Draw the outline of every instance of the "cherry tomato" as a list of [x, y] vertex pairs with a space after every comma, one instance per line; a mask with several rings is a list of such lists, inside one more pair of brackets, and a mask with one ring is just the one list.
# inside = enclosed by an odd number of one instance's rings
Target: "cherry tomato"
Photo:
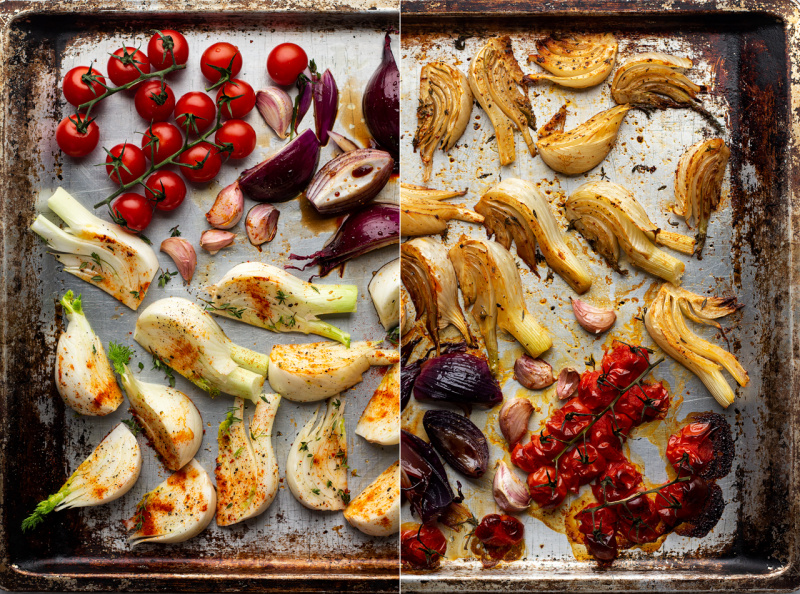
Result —
[[113, 201], [111, 206], [113, 219], [120, 225], [133, 232], [140, 232], [145, 230], [150, 223], [152, 219], [153, 210], [150, 201], [138, 194], [132, 193], [124, 193]]
[[105, 80], [101, 74], [95, 69], [83, 66], [79, 66], [72, 69], [65, 75], [62, 86], [64, 95], [67, 101], [75, 107], [92, 100], [106, 92], [104, 86]]
[[433, 524], [419, 525], [421, 524], [404, 523], [401, 528], [401, 559], [403, 564], [414, 569], [432, 569], [436, 567], [441, 557], [446, 551], [447, 544], [444, 536], [440, 529]]
[[617, 529], [618, 517], [613, 507], [597, 508], [599, 504], [586, 507], [577, 514], [578, 529], [584, 536], [584, 543], [591, 555], [601, 561], [612, 561], [618, 556], [618, 546], [615, 535]]
[[578, 398], [591, 412], [599, 412], [612, 403], [619, 394], [618, 390], [604, 382], [597, 383], [603, 374], [601, 371], [586, 371], [581, 375], [581, 379], [578, 390]]
[[519, 442], [514, 448], [511, 455], [512, 463], [522, 470], [529, 473], [534, 472], [541, 466], [547, 465], [551, 465], [553, 460], [564, 448], [564, 444], [553, 437], [543, 433], [539, 435], [534, 434], [529, 442], [523, 445]]
[[528, 475], [527, 482], [528, 488], [532, 499], [543, 508], [552, 508], [556, 507], [563, 501], [566, 496], [568, 488], [563, 473], [557, 473], [553, 466], [543, 466], [534, 472]]
[[606, 461], [592, 444], [582, 444], [571, 449], [559, 459], [559, 468], [560, 472], [574, 476], [575, 480], [572, 486], [576, 494], [579, 487], [583, 485], [588, 484], [594, 479], [605, 471], [606, 467]]
[[[136, 80], [140, 75], [149, 73], [151, 69], [149, 60], [144, 53], [132, 47], [124, 47], [115, 51], [109, 59], [107, 67], [108, 75], [109, 79], [117, 86], [122, 86]], [[143, 83], [140, 83], [131, 88], [136, 89]]]
[[152, 124], [149, 130], [144, 134], [141, 145], [146, 158], [156, 163], [159, 163], [176, 153], [183, 147], [184, 140], [179, 129], [172, 124], [165, 122], [158, 122]]
[[[233, 79], [222, 86], [219, 90], [216, 96], [216, 102], [224, 117], [240, 119], [250, 112], [255, 106], [256, 96], [252, 87], [244, 81], [239, 79]], [[228, 98], [233, 99], [223, 101], [223, 95]]]
[[216, 108], [212, 99], [204, 93], [200, 92], [189, 92], [180, 97], [175, 106], [174, 114], [177, 125], [185, 132], [188, 128], [189, 132], [199, 135], [206, 131], [214, 124], [216, 117]]
[[569, 441], [577, 436], [592, 423], [593, 417], [592, 412], [576, 398], [572, 398], [566, 405], [561, 408], [554, 411], [546, 423], [546, 428], [549, 434], [556, 438]]
[[[147, 168], [146, 160], [143, 151], [138, 147], [132, 144], [125, 143], [114, 146], [109, 152], [106, 159], [106, 171], [112, 181], [121, 185], [130, 183], [144, 174]], [[118, 172], [114, 170], [113, 163], [119, 163]]]
[[616, 387], [623, 389], [627, 387], [637, 379], [647, 368], [649, 364], [649, 355], [647, 350], [642, 347], [617, 343], [611, 350], [605, 353], [602, 362], [603, 373], [607, 375], [607, 380]]
[[712, 437], [713, 428], [710, 424], [702, 422], [689, 423], [678, 432], [670, 437], [667, 444], [666, 455], [669, 462], [682, 474], [702, 474], [705, 469], [714, 459], [715, 455]]
[[[189, 46], [184, 36], [179, 32], [172, 30], [165, 29], [155, 33], [148, 43], [147, 54], [152, 67], [156, 70], [164, 70], [173, 64], [173, 55], [176, 63], [182, 65], [187, 63], [189, 55]], [[170, 56], [170, 48], [173, 52]]]
[[306, 69], [308, 65], [308, 58], [304, 50], [299, 46], [293, 43], [283, 43], [272, 49], [267, 60], [267, 72], [274, 82], [283, 86], [294, 84], [297, 79], [298, 75]]
[[152, 80], [143, 83], [137, 90], [134, 100], [135, 107], [137, 112], [143, 119], [153, 122], [162, 122], [167, 120], [172, 113], [175, 106], [175, 97], [173, 91], [167, 84], [157, 80]]
[[704, 509], [709, 497], [709, 488], [706, 480], [695, 475], [687, 481], [675, 483], [662, 488], [655, 494], [655, 506], [658, 514], [667, 526], [673, 527], [680, 523], [697, 515]]
[[222, 76], [221, 70], [230, 69], [230, 75], [234, 76], [240, 72], [242, 67], [242, 57], [237, 47], [227, 42], [219, 42], [212, 45], [203, 52], [201, 59], [201, 70], [206, 79], [213, 83], [217, 82]]
[[624, 505], [617, 506], [619, 519], [618, 530], [622, 536], [632, 543], [641, 544], [655, 541], [664, 532], [653, 500], [645, 494], [628, 502]]
[[635, 426], [637, 426], [644, 422], [645, 418], [644, 416], [645, 404], [647, 397], [640, 386], [635, 386], [623, 393], [614, 407], [614, 412], [624, 414], [632, 420]]
[[589, 432], [589, 442], [595, 447], [599, 454], [608, 461], [620, 461], [625, 459], [622, 450], [622, 446], [634, 423], [628, 417], [622, 414], [615, 414], [610, 411], [603, 414], [592, 427]]
[[643, 390], [646, 397], [643, 415], [645, 420], [663, 419], [668, 411], [670, 406], [670, 397], [668, 392], [661, 382], [653, 384], [643, 384]]
[[222, 160], [218, 153], [217, 148], [206, 142], [202, 142], [197, 145], [183, 152], [178, 159], [178, 162], [199, 167], [195, 169], [188, 167], [181, 167], [181, 172], [187, 180], [197, 183], [203, 183], [208, 182], [215, 178], [221, 169]]
[[619, 501], [631, 495], [637, 491], [642, 484], [642, 474], [627, 460], [608, 462], [605, 472], [600, 475], [592, 486], [592, 490], [595, 498], [602, 502], [611, 501]]
[[498, 547], [503, 546], [512, 546], [520, 543], [524, 537], [524, 527], [522, 523], [514, 517], [504, 514], [489, 514], [484, 517], [475, 529], [474, 535], [485, 545]]
[[83, 114], [79, 114], [65, 117], [59, 124], [56, 131], [56, 141], [60, 149], [66, 154], [72, 157], [82, 157], [87, 155], [92, 152], [97, 145], [99, 140], [99, 128], [93, 119], [87, 122], [86, 118]]
[[176, 173], [172, 171], [162, 169], [156, 172], [147, 179], [145, 194], [148, 199], [154, 202], [157, 209], [163, 211], [171, 211], [177, 208], [184, 201], [187, 191], [185, 183], [181, 177]]
[[234, 159], [240, 159], [249, 156], [255, 148], [256, 144], [256, 134], [251, 125], [241, 120], [235, 119], [226, 121], [219, 130], [215, 133], [215, 140], [216, 144], [231, 149], [224, 152]]

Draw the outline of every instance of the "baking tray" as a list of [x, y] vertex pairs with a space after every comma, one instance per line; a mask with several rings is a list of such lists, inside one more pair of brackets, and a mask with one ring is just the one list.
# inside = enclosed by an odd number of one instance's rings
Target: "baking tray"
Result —
[[[53, 386], [53, 353], [61, 327], [54, 303], [68, 288], [83, 294], [87, 316], [105, 344], [111, 339], [133, 346], [147, 381], [165, 381], [130, 335], [138, 316], [103, 292], [64, 273], [27, 226], [55, 188], [62, 185], [86, 206], [110, 193], [112, 185], [93, 164], [104, 161], [101, 147], [81, 162], [60, 158], [52, 134], [66, 110], [59, 84], [66, 70], [95, 58], [103, 72], [110, 52], [122, 45], [145, 45], [153, 28], [175, 28], [187, 34], [191, 52], [189, 68], [173, 78], [176, 95], [206, 86], [199, 70], [199, 54], [213, 41], [234, 41], [245, 55], [242, 76], [257, 89], [268, 85], [264, 66], [269, 49], [282, 41], [299, 42], [320, 65], [335, 72], [342, 102], [336, 129], [362, 143], [367, 133], [360, 113], [361, 91], [380, 61], [384, 31], [397, 30], [398, 14], [391, 2], [349, 2], [168, 2], [91, 2], [3, 3], [2, 144], [3, 316], [1, 417], [10, 421], [0, 429], [0, 557], [0, 585], [11, 590], [370, 590], [397, 591], [398, 584], [397, 539], [368, 537], [349, 526], [340, 513], [317, 513], [300, 506], [283, 482], [276, 499], [266, 514], [231, 528], [210, 527], [194, 539], [178, 545], [128, 547], [121, 520], [131, 516], [140, 497], [169, 475], [140, 436], [145, 464], [138, 483], [125, 497], [109, 505], [53, 514], [41, 528], [22, 536], [19, 524], [39, 499], [54, 491], [117, 421], [130, 417], [125, 405], [106, 418], [77, 417], [63, 405]], [[260, 252], [248, 243], [240, 224], [236, 246], [213, 257], [198, 248], [198, 268], [188, 289], [177, 276], [164, 288], [153, 285], [139, 311], [158, 298], [180, 294], [194, 300], [205, 296], [202, 290], [235, 264], [251, 259], [284, 266], [289, 252], [308, 254], [320, 248], [337, 223], [313, 218], [304, 202], [296, 200], [278, 206], [281, 213], [278, 236]], [[185, 204], [173, 214], [157, 217], [147, 232], [157, 248], [175, 224], [195, 246], [206, 224], [203, 216], [219, 190], [280, 145], [255, 110], [247, 118], [258, 132], [258, 148], [247, 160], [225, 165], [216, 183], [191, 188]], [[354, 433], [355, 423], [382, 376], [373, 368], [362, 383], [346, 394], [349, 463], [360, 475], [348, 477], [353, 497], [397, 458], [397, 448], [373, 446]], [[332, 322], [350, 332], [354, 340], [381, 339], [384, 334], [365, 288], [374, 270], [397, 256], [397, 248], [384, 248], [348, 264], [341, 279], [334, 273], [321, 282], [345, 282], [359, 285], [358, 313], [333, 317]], [[207, 430], [197, 460], [211, 473], [215, 465], [217, 428], [232, 400], [227, 396], [211, 399], [178, 376], [177, 387], [189, 395], [199, 407]], [[98, 109], [102, 145], [110, 147], [144, 128], [129, 99], [119, 93]], [[275, 424], [275, 445], [282, 478], [290, 444], [317, 406], [283, 401]], [[276, 334], [232, 320], [216, 318], [234, 342], [267, 353], [273, 344], [325, 340], [300, 334]], [[165, 254], [157, 254], [162, 268], [176, 269]], [[321, 155], [322, 164], [333, 154], [331, 145]], [[396, 194], [398, 183], [394, 179], [385, 191]], [[302, 127], [313, 126], [313, 115], [307, 115]], [[307, 279], [314, 271], [295, 273]]]
[[[798, 87], [797, 83], [798, 9], [788, 2], [547, 1], [542, 3], [470, 1], [421, 2], [412, 0], [402, 3], [402, 105], [416, 105], [421, 65], [442, 58], [466, 71], [471, 57], [489, 36], [511, 34], [515, 54], [526, 72], [539, 70], [525, 62], [537, 39], [558, 31], [613, 31], [620, 41], [618, 64], [634, 53], [651, 50], [687, 55], [696, 61], [689, 78], [710, 85], [703, 104], [723, 123], [732, 150], [723, 209], [713, 216], [703, 262], [670, 252], [687, 263], [683, 286], [698, 293], [736, 295], [746, 308], [725, 321], [734, 352], [750, 373], [751, 383], [724, 414], [734, 430], [737, 451], [733, 472], [720, 482], [727, 505], [721, 521], [705, 539], [688, 539], [671, 534], [656, 552], [627, 551], [606, 571], [585, 556], [576, 558], [559, 526], [563, 514], [531, 512], [519, 516], [526, 528], [524, 559], [484, 571], [478, 561], [455, 559], [464, 536], [448, 531], [448, 557], [438, 572], [426, 573], [402, 572], [402, 591], [601, 591], [790, 590], [800, 586], [798, 562], [797, 349], [795, 330], [797, 260], [795, 196]], [[517, 162], [500, 169], [492, 128], [484, 112], [476, 105], [466, 132], [449, 155], [436, 153], [430, 187], [470, 190], [464, 200], [469, 206], [502, 178], [520, 177], [538, 184], [555, 205], [584, 181], [605, 177], [632, 190], [658, 226], [690, 233], [681, 219], [670, 214], [675, 166], [682, 152], [697, 140], [717, 134], [699, 115], [686, 109], [657, 112], [648, 119], [640, 110], [629, 113], [614, 149], [601, 165], [584, 175], [569, 177], [557, 174], [529, 154], [517, 133]], [[519, 262], [529, 311], [555, 334], [554, 347], [544, 355], [556, 372], [569, 364], [582, 371], [590, 354], [597, 360], [614, 338], [655, 346], [641, 323], [633, 319], [654, 296], [659, 280], [635, 269], [626, 278], [612, 272], [574, 231], [568, 239], [596, 276], [588, 301], [615, 308], [619, 318], [613, 330], [594, 340], [577, 326], [568, 300], [573, 293], [560, 277], [548, 278], [546, 266], [539, 266], [540, 279]], [[652, 375], [666, 381], [674, 400], [666, 421], [639, 428], [629, 442], [632, 460], [643, 466], [646, 478], [656, 484], [667, 478], [663, 453], [666, 437], [684, 423], [690, 411], [722, 411], [698, 380], [669, 358]], [[578, 92], [540, 83], [529, 92], [539, 127], [569, 98], [567, 130], [612, 105], [610, 79], [598, 87]], [[537, 430], [557, 404], [553, 387], [539, 393], [526, 391], [514, 381], [511, 369], [522, 348], [512, 339], [500, 342], [504, 394], [529, 396], [536, 409], [530, 427]], [[477, 517], [498, 511], [491, 495], [492, 469], [479, 481], [469, 481], [448, 468], [452, 485], [459, 479], [464, 486], [465, 503]], [[415, 110], [404, 109], [401, 117], [403, 181], [422, 183], [422, 165], [411, 145], [416, 126]], [[498, 408], [487, 412], [475, 410], [471, 417], [489, 438], [492, 464], [502, 456], [509, 462], [497, 424]], [[479, 226], [452, 223], [444, 243], [452, 244], [463, 234], [486, 237]], [[423, 406], [416, 402], [404, 414], [404, 426], [420, 430]], [[653, 173], [631, 170], [638, 164], [657, 167]], [[562, 209], [558, 208], [561, 225], [567, 229]], [[413, 519], [405, 506], [403, 520]]]

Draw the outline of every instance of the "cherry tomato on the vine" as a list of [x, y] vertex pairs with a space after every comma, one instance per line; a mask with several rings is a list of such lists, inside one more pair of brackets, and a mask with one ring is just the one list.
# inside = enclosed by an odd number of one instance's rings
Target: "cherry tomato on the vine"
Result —
[[227, 42], [218, 42], [207, 48], [203, 53], [201, 59], [201, 70], [206, 79], [213, 83], [217, 82], [222, 76], [222, 70], [230, 69], [230, 76], [234, 76], [240, 72], [242, 67], [242, 57], [237, 47]]
[[155, 163], [159, 163], [178, 152], [183, 146], [184, 139], [179, 129], [172, 124], [165, 122], [158, 122], [152, 124], [150, 128], [143, 136], [141, 146], [146, 158]]
[[181, 167], [180, 171], [187, 180], [197, 183], [203, 183], [208, 182], [215, 178], [219, 172], [222, 164], [222, 160], [216, 147], [206, 142], [202, 142], [183, 152], [178, 159], [179, 163], [190, 165], [197, 168], [185, 167]]
[[554, 411], [546, 423], [546, 428], [549, 434], [559, 439], [566, 440], [570, 440], [576, 437], [592, 423], [593, 417], [592, 412], [576, 398], [571, 398], [566, 405], [561, 408]]
[[146, 183], [145, 196], [154, 203], [156, 208], [162, 211], [171, 211], [178, 207], [185, 199], [187, 190], [185, 183], [179, 175], [172, 171], [163, 169], [156, 172], [147, 179]]
[[157, 80], [152, 80], [143, 83], [137, 91], [134, 100], [134, 104], [138, 114], [145, 120], [153, 122], [162, 122], [167, 120], [173, 112], [175, 105], [175, 97], [173, 91], [167, 84]]
[[593, 445], [588, 444], [581, 444], [567, 452], [559, 461], [561, 471], [575, 477], [575, 481], [571, 486], [576, 494], [579, 487], [589, 483], [606, 469], [606, 460], [601, 456]]
[[584, 536], [584, 543], [592, 556], [601, 561], [613, 561], [618, 555], [618, 546], [615, 535], [618, 523], [618, 517], [616, 511], [611, 507], [597, 509], [600, 504], [594, 504], [586, 507], [577, 514], [576, 519], [579, 525], [578, 529]]
[[712, 438], [714, 428], [711, 424], [703, 422], [694, 422], [683, 427], [680, 432], [671, 436], [668, 440], [666, 455], [669, 462], [682, 474], [702, 474], [705, 469], [715, 458], [714, 444]]
[[150, 62], [155, 70], [162, 70], [167, 68], [173, 64], [173, 58], [170, 54], [169, 50], [171, 49], [176, 63], [182, 65], [187, 63], [189, 54], [189, 49], [188, 44], [184, 36], [180, 33], [173, 30], [164, 29], [155, 33], [148, 43], [147, 53]]
[[524, 536], [524, 527], [522, 523], [514, 517], [504, 514], [488, 514], [483, 518], [475, 529], [474, 535], [485, 545], [497, 547], [508, 546], [512, 546], [520, 543]]
[[[130, 183], [144, 174], [147, 168], [146, 160], [143, 151], [138, 147], [129, 143], [115, 145], [109, 152], [106, 159], [106, 170], [112, 181], [121, 185]], [[114, 166], [116, 163], [120, 164], [116, 172]]]
[[283, 43], [272, 49], [267, 60], [267, 71], [272, 80], [278, 84], [283, 86], [294, 84], [298, 76], [308, 65], [308, 58], [305, 51], [299, 46], [293, 43]]
[[86, 116], [82, 114], [66, 116], [59, 124], [56, 131], [56, 140], [59, 147], [64, 153], [72, 157], [82, 157], [87, 155], [92, 152], [97, 145], [99, 140], [99, 129], [93, 118], [86, 122]]
[[553, 466], [543, 466], [534, 472], [529, 474], [527, 479], [527, 483], [531, 498], [543, 508], [554, 508], [561, 504], [567, 494], [568, 486], [565, 480], [565, 473], [561, 472], [557, 472]]
[[660, 489], [655, 495], [655, 505], [657, 512], [666, 525], [671, 527], [700, 513], [707, 504], [709, 492], [709, 486], [706, 480], [698, 476], [693, 476], [687, 481], [674, 483]]
[[[124, 47], [115, 51], [109, 59], [107, 67], [108, 75], [109, 79], [117, 86], [122, 86], [136, 80], [140, 75], [149, 73], [151, 69], [149, 60], [144, 53], [132, 47]], [[131, 88], [136, 89], [142, 84], [140, 83]]]
[[65, 75], [62, 86], [63, 92], [66, 99], [72, 105], [77, 107], [82, 104], [90, 101], [101, 95], [105, 92], [105, 79], [98, 71], [92, 68], [83, 66], [79, 66], [72, 69]]
[[[223, 117], [240, 119], [250, 112], [254, 108], [256, 100], [256, 96], [252, 87], [245, 81], [238, 79], [234, 79], [221, 86], [216, 96], [216, 101], [222, 113]], [[223, 100], [223, 94], [231, 100]]]
[[177, 125], [185, 132], [188, 131], [197, 135], [201, 134], [207, 130], [214, 124], [216, 117], [216, 107], [213, 100], [207, 95], [201, 92], [189, 92], [180, 97], [175, 106], [174, 114]]
[[122, 226], [133, 232], [140, 232], [145, 230], [152, 220], [153, 210], [150, 201], [138, 194], [134, 193], [124, 193], [115, 199], [111, 205], [112, 214], [115, 221]]
[[233, 119], [225, 122], [215, 135], [215, 143], [231, 150], [224, 150], [224, 153], [229, 155], [231, 159], [240, 159], [249, 156], [255, 148], [256, 144], [256, 134], [253, 128], [247, 123], [238, 119]]
[[432, 569], [436, 567], [441, 557], [446, 551], [447, 544], [444, 536], [440, 529], [433, 524], [422, 525], [409, 523], [404, 523], [401, 527], [401, 559], [403, 564], [415, 569]]
[[595, 498], [602, 502], [611, 501], [619, 501], [631, 495], [637, 491], [642, 484], [643, 479], [641, 474], [631, 463], [626, 460], [609, 462], [606, 469], [592, 486], [592, 490]]

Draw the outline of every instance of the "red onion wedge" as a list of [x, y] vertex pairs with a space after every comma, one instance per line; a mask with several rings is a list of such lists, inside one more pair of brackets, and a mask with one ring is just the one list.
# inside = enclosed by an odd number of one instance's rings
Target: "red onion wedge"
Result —
[[397, 163], [399, 154], [399, 119], [400, 109], [399, 104], [400, 82], [399, 70], [391, 50], [391, 40], [387, 32], [385, 37], [382, 63], [369, 80], [363, 96], [362, 109], [367, 126], [370, 132], [379, 145], [390, 153]]
[[306, 191], [306, 197], [321, 215], [332, 215], [350, 211], [369, 202], [382, 190], [389, 180], [395, 162], [388, 152], [375, 149], [357, 149], [340, 155], [330, 161], [316, 173]]
[[296, 96], [292, 116], [292, 131], [297, 134], [297, 129], [311, 105], [312, 99], [312, 75], [309, 69], [307, 68], [297, 77], [296, 86], [298, 90], [298, 95]]
[[314, 114], [316, 133], [319, 141], [322, 146], [326, 146], [328, 142], [328, 133], [332, 128], [336, 119], [338, 108], [339, 97], [338, 88], [332, 74], [328, 68], [320, 77], [314, 73], [313, 88]]

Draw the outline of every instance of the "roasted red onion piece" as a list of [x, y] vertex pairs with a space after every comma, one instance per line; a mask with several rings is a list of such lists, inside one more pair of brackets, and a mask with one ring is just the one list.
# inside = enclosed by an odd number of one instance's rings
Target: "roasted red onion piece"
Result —
[[375, 149], [357, 149], [340, 155], [330, 161], [317, 172], [306, 191], [307, 198], [319, 213], [325, 215], [332, 215], [350, 211], [369, 202], [385, 187], [391, 175], [394, 161], [388, 152]]
[[295, 105], [292, 124], [292, 129], [295, 133], [303, 118], [310, 108], [312, 101], [312, 74], [307, 67], [298, 77], [296, 84], [298, 91], [295, 101]]
[[455, 469], [459, 472], [471, 478], [479, 478], [488, 470], [489, 457], [488, 441], [478, 427], [467, 418], [451, 411], [443, 410], [429, 410], [424, 414], [423, 425], [432, 445], [442, 458]]
[[401, 488], [403, 494], [423, 523], [435, 520], [445, 511], [455, 498], [453, 491], [450, 485], [443, 465], [433, 448], [421, 439], [403, 429], [401, 433]]
[[500, 386], [493, 376], [486, 361], [476, 356], [466, 353], [450, 353], [429, 359], [421, 366], [420, 373], [415, 382], [413, 392], [416, 400], [432, 402], [449, 402], [461, 405], [474, 405], [490, 408], [502, 402], [503, 396]]
[[372, 76], [363, 94], [362, 109], [367, 126], [371, 134], [381, 147], [387, 150], [398, 163], [399, 153], [399, 119], [400, 109], [399, 104], [400, 82], [399, 70], [391, 50], [391, 40], [387, 32], [385, 38], [382, 63]]
[[359, 148], [355, 143], [346, 137], [331, 130], [328, 133], [329, 136], [343, 152], [347, 152], [355, 150]]
[[314, 74], [313, 89], [314, 115], [316, 132], [319, 141], [322, 146], [326, 146], [328, 142], [328, 133], [332, 128], [336, 119], [338, 108], [338, 101], [339, 95], [337, 86], [333, 76], [329, 69], [326, 69], [320, 78]]

